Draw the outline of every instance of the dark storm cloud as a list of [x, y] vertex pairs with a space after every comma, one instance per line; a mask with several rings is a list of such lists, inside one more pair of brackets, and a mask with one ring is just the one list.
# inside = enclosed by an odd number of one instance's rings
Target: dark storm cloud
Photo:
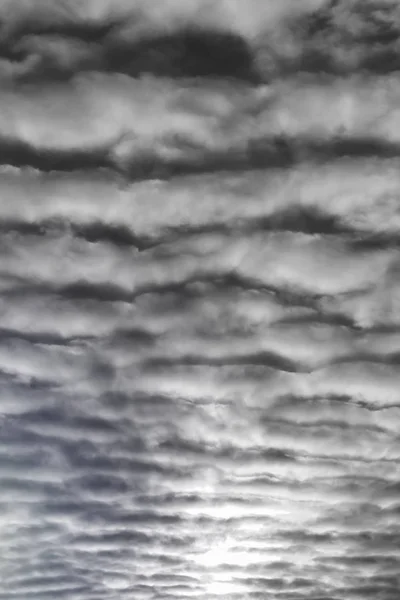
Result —
[[311, 0], [300, 4], [289, 0], [277, 4], [271, 1], [252, 0], [245, 8], [236, 0], [217, 3], [203, 1], [186, 3], [184, 8], [177, 2], [155, 2], [150, 6], [144, 2], [59, 2], [55, 5], [46, 1], [25, 2], [12, 0], [3, 4], [3, 42], [0, 49], [3, 57], [3, 74], [12, 78], [67, 77], [81, 70], [119, 71], [135, 76], [145, 73], [174, 77], [191, 76], [231, 76], [245, 79], [262, 80], [296, 71], [349, 73], [362, 69], [373, 72], [389, 72], [398, 70], [400, 18], [397, 3], [393, 0]]

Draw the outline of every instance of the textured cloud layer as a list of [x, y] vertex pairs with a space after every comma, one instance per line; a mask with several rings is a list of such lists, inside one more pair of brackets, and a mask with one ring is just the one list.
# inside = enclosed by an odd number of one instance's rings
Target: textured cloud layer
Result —
[[3, 40], [0, 46], [1, 67], [4, 77], [21, 79], [67, 77], [80, 70], [118, 71], [135, 76], [144, 73], [172, 76], [231, 76], [251, 80], [263, 80], [297, 71], [347, 73], [363, 70], [374, 72], [398, 71], [400, 16], [397, 0], [281, 0], [248, 0], [245, 5], [239, 0], [188, 0], [183, 4], [177, 0], [148, 2], [144, 0], [115, 2], [110, 0], [61, 1], [39, 0], [28, 2], [21, 0], [9, 0], [2, 3], [0, 15], [3, 19]]
[[398, 56], [400, 11], [394, 1], [259, 0], [191, 1], [6, 1], [0, 7], [0, 600], [175, 600], [180, 599], [397, 600], [400, 592], [400, 262], [400, 142]]

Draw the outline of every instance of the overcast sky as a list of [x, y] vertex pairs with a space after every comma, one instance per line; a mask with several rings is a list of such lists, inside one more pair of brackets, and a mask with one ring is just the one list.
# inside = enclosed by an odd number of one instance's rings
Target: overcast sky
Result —
[[0, 14], [0, 600], [367, 600], [398, 600], [400, 593], [400, 109], [400, 4], [392, 0], [2, 0]]

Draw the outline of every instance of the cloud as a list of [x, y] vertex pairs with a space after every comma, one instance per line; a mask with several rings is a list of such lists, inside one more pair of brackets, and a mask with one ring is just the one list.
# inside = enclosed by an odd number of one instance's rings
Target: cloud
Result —
[[67, 597], [76, 600], [215, 598], [353, 598], [398, 596], [399, 386], [399, 150], [397, 58], [398, 9], [391, 1], [282, 1], [250, 0], [164, 2], [14, 0], [1, 3], [0, 100], [0, 600]]
[[[341, 158], [395, 158], [398, 153], [399, 142], [396, 106], [398, 86], [394, 77], [341, 79], [320, 81], [301, 77], [297, 79], [255, 88], [246, 84], [236, 84], [227, 80], [199, 85], [199, 80], [181, 84], [161, 78], [146, 77], [136, 81], [124, 75], [108, 75], [91, 73], [63, 83], [4, 88], [0, 96], [0, 104], [4, 106], [3, 117], [0, 121], [0, 161], [7, 166], [35, 168], [45, 172], [83, 170], [112, 170], [131, 179], [164, 178], [182, 174], [281, 168], [304, 162], [320, 163]], [[59, 131], [62, 135], [55, 136], [53, 131]]]
[[288, 0], [277, 4], [271, 1], [252, 0], [245, 10], [239, 0], [228, 0], [217, 3], [204, 0], [187, 2], [184, 8], [174, 0], [170, 2], [155, 2], [150, 6], [142, 1], [124, 2], [58, 2], [56, 7], [47, 1], [23, 2], [6, 2], [2, 4], [4, 39], [2, 53], [5, 59], [4, 74], [12, 78], [50, 77], [69, 77], [74, 73], [86, 70], [117, 70], [135, 76], [145, 73], [155, 73], [173, 77], [207, 75], [224, 75], [265, 81], [298, 71], [315, 72], [351, 73], [362, 70], [378, 73], [396, 71], [398, 67], [399, 13], [395, 0], [351, 0], [310, 0], [301, 4]]

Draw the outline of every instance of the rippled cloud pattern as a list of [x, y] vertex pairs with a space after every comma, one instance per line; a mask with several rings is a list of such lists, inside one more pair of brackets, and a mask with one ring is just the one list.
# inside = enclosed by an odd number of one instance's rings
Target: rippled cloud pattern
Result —
[[400, 4], [393, 0], [248, 0], [2, 0], [0, 16], [0, 600], [396, 600], [400, 599]]

